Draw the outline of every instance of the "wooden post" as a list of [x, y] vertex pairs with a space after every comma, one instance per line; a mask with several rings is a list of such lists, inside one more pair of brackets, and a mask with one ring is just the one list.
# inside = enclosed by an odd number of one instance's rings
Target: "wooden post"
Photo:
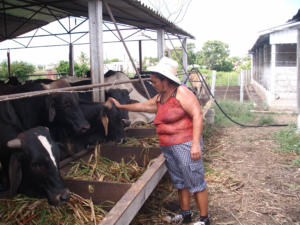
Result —
[[[89, 26], [90, 36], [90, 43], [91, 78], [93, 84], [100, 83], [104, 83], [104, 72], [103, 53], [102, 42], [103, 44], [102, 13], [102, 8], [103, 8], [101, 0], [89, 0], [88, 3]], [[100, 94], [98, 89], [94, 89], [93, 94], [93, 100], [97, 102], [100, 101], [105, 102], [104, 89], [101, 89]]]
[[163, 29], [159, 29], [158, 31], [157, 29], [157, 48], [158, 60], [160, 60], [164, 55], [165, 46], [164, 35], [164, 31]]
[[211, 92], [214, 97], [215, 88], [216, 78], [216, 71], [214, 70], [213, 69], [212, 74], [211, 88]]
[[187, 78], [187, 71], [188, 63], [187, 48], [187, 39], [186, 36], [183, 40], [182, 45], [182, 63], [184, 72], [183, 77], [184, 82]]
[[298, 29], [297, 36], [297, 111], [298, 115], [297, 124], [297, 132], [300, 133], [300, 29]]
[[243, 103], [244, 95], [244, 82], [245, 78], [244, 80], [245, 71], [243, 70], [241, 70], [240, 77], [240, 103]]
[[69, 73], [70, 76], [74, 76], [74, 59], [73, 50], [73, 46], [71, 42], [69, 45], [69, 71], [70, 75]]

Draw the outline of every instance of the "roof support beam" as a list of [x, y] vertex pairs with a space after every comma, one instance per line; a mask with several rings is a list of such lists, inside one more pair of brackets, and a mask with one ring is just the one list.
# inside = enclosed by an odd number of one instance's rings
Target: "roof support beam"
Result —
[[[92, 83], [95, 84], [100, 83], [104, 83], [104, 72], [103, 51], [102, 45], [103, 41], [103, 34], [102, 23], [103, 23], [102, 19], [103, 5], [101, 0], [89, 0], [88, 3], [89, 25], [90, 35], [90, 49], [91, 73]], [[93, 100], [97, 102], [100, 101], [104, 102], [105, 98], [104, 94], [104, 90], [98, 91], [94, 90], [93, 95]]]

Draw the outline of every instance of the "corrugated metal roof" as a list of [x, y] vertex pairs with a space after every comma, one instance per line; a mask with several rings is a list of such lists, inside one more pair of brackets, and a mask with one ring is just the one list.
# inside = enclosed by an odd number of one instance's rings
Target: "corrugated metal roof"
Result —
[[[58, 19], [61, 19], [69, 16], [80, 17], [88, 17], [88, 0], [2, 0], [0, 6], [0, 41], [3, 41], [7, 39], [11, 39], [35, 29], [43, 26]], [[180, 28], [137, 0], [112, 0], [107, 1], [117, 22], [123, 24], [128, 24], [141, 29], [150, 29], [152, 30], [163, 29], [167, 32], [177, 35], [194, 38], [192, 35]], [[111, 21], [106, 9], [103, 4], [103, 19], [106, 21]]]

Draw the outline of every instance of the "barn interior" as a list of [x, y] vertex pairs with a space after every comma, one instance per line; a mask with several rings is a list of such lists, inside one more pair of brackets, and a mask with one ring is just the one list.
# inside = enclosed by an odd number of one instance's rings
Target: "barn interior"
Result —
[[[92, 84], [85, 87], [70, 87], [30, 93], [14, 94], [0, 97], [1, 101], [32, 97], [38, 95], [43, 95], [56, 93], [60, 91], [66, 91], [79, 90], [90, 88], [103, 87], [110, 84], [105, 84], [104, 80], [103, 63], [103, 32], [112, 32], [123, 45], [132, 61], [132, 57], [126, 46], [126, 38], [122, 34], [123, 30], [134, 30], [133, 34], [145, 31], [156, 33], [158, 59], [164, 55], [165, 47], [164, 40], [178, 39], [183, 46], [186, 47], [186, 40], [194, 37], [190, 34], [157, 13], [140, 2], [135, 0], [115, 0], [105, 1], [95, 0], [91, 1], [85, 0], [62, 1], [50, 0], [3, 0], [0, 9], [0, 42], [12, 41], [20, 45], [14, 48], [30, 48], [31, 39], [38, 38], [33, 31], [46, 25], [54, 21], [58, 21], [65, 18], [76, 17], [80, 19], [79, 25], [89, 20], [89, 31], [79, 34], [83, 36], [89, 33], [89, 38], [91, 65], [91, 78]], [[118, 149], [114, 146], [114, 150], [105, 148], [101, 149], [102, 153], [113, 160], [122, 161], [125, 157], [128, 162], [135, 156], [139, 155], [140, 164], [145, 163], [145, 157], [147, 162], [152, 162], [146, 171], [137, 182], [130, 184], [113, 184], [99, 181], [77, 180], [70, 180], [66, 181], [68, 188], [87, 199], [91, 198], [95, 204], [104, 200], [104, 199], [118, 202], [114, 207], [105, 217], [101, 224], [129, 224], [132, 219], [141, 207], [165, 173], [166, 169], [163, 158], [159, 153], [159, 149], [151, 148], [151, 155], [140, 155], [141, 148]], [[72, 69], [74, 65], [73, 48], [76, 44], [77, 39], [73, 42], [71, 40], [64, 45], [70, 45], [69, 59], [70, 69], [70, 75], [74, 75]], [[61, 167], [66, 166], [73, 160], [85, 157], [88, 162], [87, 150], [83, 151], [61, 162]], [[153, 135], [153, 128], [147, 129], [139, 129], [128, 131], [128, 133], [133, 132], [133, 135]], [[65, 28], [65, 32], [58, 34], [49, 33], [48, 36], [71, 35], [76, 33], [76, 29], [61, 25]], [[94, 101], [104, 101], [104, 92], [94, 91]], [[29, 37], [28, 44], [21, 44], [18, 40], [23, 37]], [[187, 69], [187, 57], [183, 52], [183, 67]], [[138, 80], [145, 87], [141, 78], [138, 68], [135, 68]], [[0, 51], [8, 51], [13, 48], [1, 48]], [[142, 46], [140, 49], [140, 62], [142, 57]], [[31, 30], [31, 38], [27, 35]], [[107, 199], [109, 195], [114, 199]], [[122, 29], [118, 28], [122, 25]]]

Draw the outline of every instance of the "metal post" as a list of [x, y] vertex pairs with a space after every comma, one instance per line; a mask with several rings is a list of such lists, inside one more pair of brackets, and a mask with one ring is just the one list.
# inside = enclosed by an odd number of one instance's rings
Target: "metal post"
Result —
[[[103, 40], [103, 33], [102, 22], [103, 24], [102, 15], [102, 0], [89, 0], [88, 3], [89, 25], [90, 37], [90, 42], [91, 74], [92, 84], [100, 83], [104, 83], [104, 73], [103, 52], [102, 46]], [[99, 95], [99, 90], [95, 89], [93, 91], [93, 100], [97, 102], [100, 101], [105, 101], [104, 89], [101, 90]]]
[[145, 86], [144, 82], [141, 78], [140, 74], [136, 67], [133, 59], [122, 36], [120, 31], [116, 23], [115, 19], [107, 2], [105, 1], [103, 1], [104, 4], [112, 21], [113, 21], [115, 27], [121, 40], [131, 62], [134, 69], [135, 69], [136, 73], [137, 74], [140, 81], [145, 91], [148, 98], [149, 100], [150, 98], [150, 94], [148, 92], [147, 88]]
[[187, 48], [187, 39], [186, 36], [183, 40], [182, 45], [182, 63], [184, 72], [183, 76], [183, 80], [186, 80], [187, 78], [187, 71], [188, 63]]
[[142, 67], [142, 62], [143, 64], [142, 59], [142, 40], [139, 40], [139, 71], [141, 72], [143, 70]]
[[243, 70], [241, 70], [240, 75], [240, 103], [243, 103], [244, 95], [244, 85], [245, 71]]
[[300, 29], [298, 29], [297, 36], [297, 111], [298, 115], [297, 124], [297, 132], [300, 133]]
[[12, 76], [11, 75], [11, 69], [10, 56], [10, 50], [8, 50], [7, 53], [8, 69], [8, 77]]
[[70, 75], [69, 73], [70, 76], [74, 76], [74, 64], [73, 49], [73, 45], [71, 42], [69, 45], [69, 71]]
[[216, 71], [214, 70], [213, 69], [212, 74], [211, 88], [211, 92], [214, 97], [215, 88], [216, 78]]

